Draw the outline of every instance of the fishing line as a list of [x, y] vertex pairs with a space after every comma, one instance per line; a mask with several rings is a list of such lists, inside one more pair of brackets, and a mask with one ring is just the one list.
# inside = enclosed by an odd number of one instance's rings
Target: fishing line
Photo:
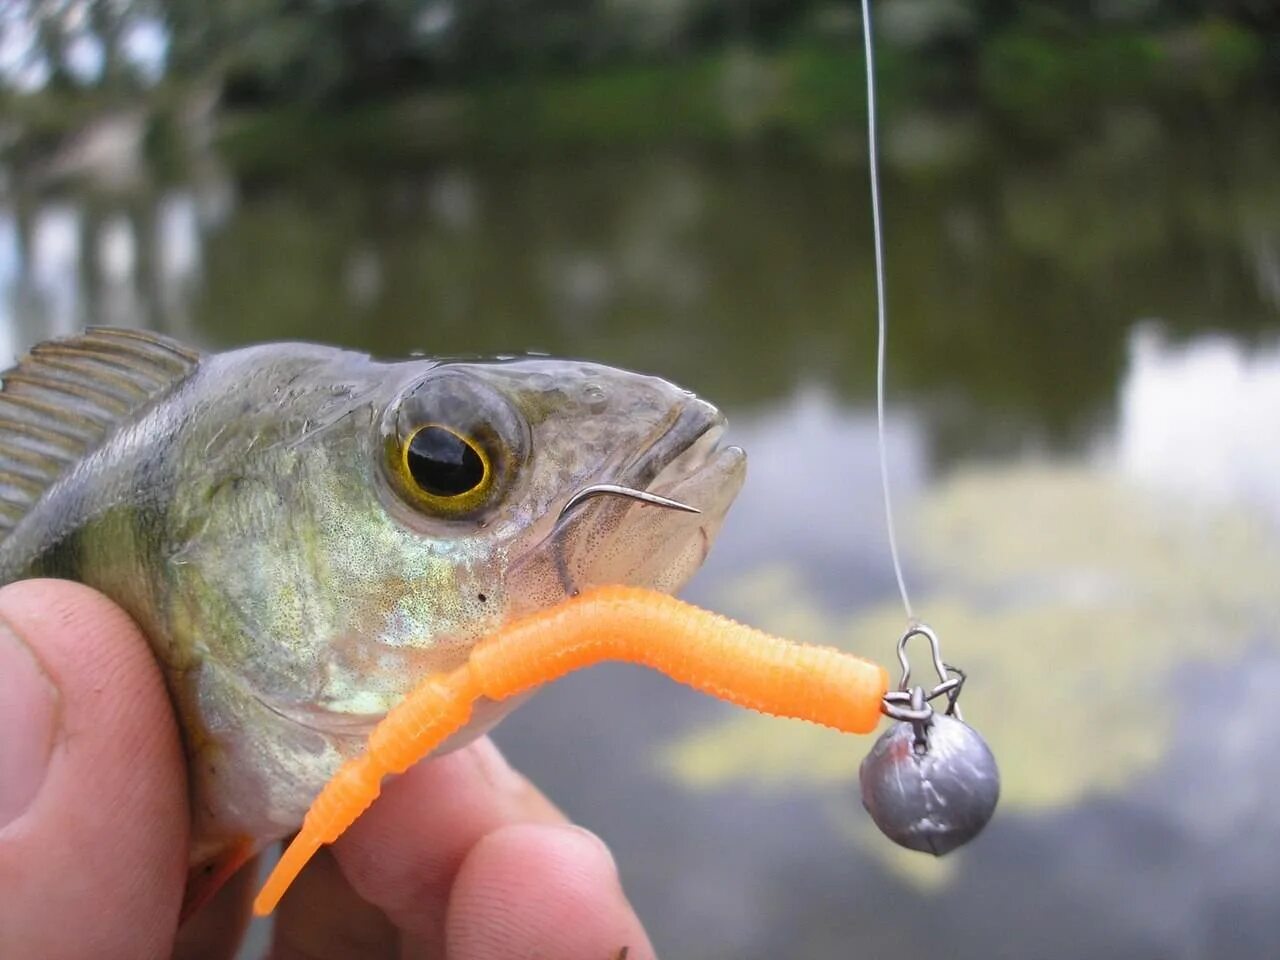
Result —
[[[874, 249], [877, 318], [876, 392], [878, 450], [886, 527], [893, 566], [908, 624], [896, 648], [902, 672], [897, 689], [885, 693], [880, 710], [895, 721], [878, 740], [860, 766], [859, 776], [863, 803], [881, 832], [902, 846], [940, 856], [973, 839], [991, 818], [999, 798], [999, 772], [994, 758], [982, 737], [963, 721], [957, 703], [967, 675], [943, 659], [937, 634], [927, 624], [915, 619], [900, 560], [892, 504], [887, 452], [885, 407], [887, 318], [876, 114], [876, 98], [870, 0], [861, 0], [866, 76], [868, 151]], [[911, 669], [906, 653], [907, 643], [917, 636], [927, 641], [938, 682], [930, 687], [911, 684]], [[945, 706], [935, 710], [931, 702], [945, 698]]]
[[884, 509], [890, 553], [898, 587], [908, 621], [914, 621], [915, 617], [906, 585], [899, 553], [892, 502], [887, 453], [885, 402], [887, 322], [880, 187], [879, 183], [876, 102], [870, 0], [861, 0], [865, 52], [869, 175], [873, 226], [877, 321], [876, 391], [878, 450]]

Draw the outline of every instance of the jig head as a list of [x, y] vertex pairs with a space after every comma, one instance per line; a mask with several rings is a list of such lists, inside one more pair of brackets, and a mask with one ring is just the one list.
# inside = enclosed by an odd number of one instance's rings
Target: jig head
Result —
[[[941, 856], [971, 840], [984, 828], [994, 812], [999, 796], [999, 772], [993, 755], [981, 736], [963, 721], [957, 704], [967, 675], [943, 661], [937, 636], [925, 623], [913, 622], [899, 641], [897, 650], [902, 672], [897, 690], [884, 694], [881, 711], [896, 722], [878, 739], [859, 769], [863, 804], [884, 835], [904, 847]], [[910, 685], [911, 671], [905, 648], [909, 640], [918, 635], [928, 640], [938, 683], [930, 689]], [[941, 715], [933, 708], [932, 701], [945, 696], [947, 706]]]

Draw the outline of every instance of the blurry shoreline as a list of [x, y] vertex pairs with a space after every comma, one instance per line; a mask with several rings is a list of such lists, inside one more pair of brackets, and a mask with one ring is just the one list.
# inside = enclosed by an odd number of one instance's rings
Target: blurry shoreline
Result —
[[[769, 148], [849, 163], [862, 163], [865, 116], [861, 55], [852, 32], [837, 39], [806, 39], [769, 47], [740, 42], [663, 61], [612, 62], [573, 71], [526, 71], [471, 80], [398, 86], [377, 96], [272, 97], [214, 71], [198, 78], [166, 79], [148, 90], [52, 89], [0, 95], [0, 164], [12, 189], [43, 189], [67, 179], [127, 180], [142, 167], [162, 181], [187, 179], [192, 168], [214, 155], [238, 177], [296, 176], [300, 167], [403, 169], [438, 159], [673, 147], [711, 149]], [[967, 145], [997, 138], [1037, 153], [1095, 134], [1118, 111], [1136, 103], [1174, 127], [1238, 115], [1248, 105], [1274, 101], [1280, 40], [1224, 20], [1211, 18], [1155, 33], [1134, 30], [1052, 31], [1007, 30], [984, 38], [976, 51], [959, 52], [942, 40], [916, 47], [886, 41], [878, 54], [879, 80], [887, 118], [906, 119], [923, 147], [920, 166], [949, 167], [972, 157]]]

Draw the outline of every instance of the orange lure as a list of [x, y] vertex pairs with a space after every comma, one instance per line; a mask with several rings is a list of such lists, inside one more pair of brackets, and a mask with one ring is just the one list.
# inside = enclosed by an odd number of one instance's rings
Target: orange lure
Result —
[[254, 903], [255, 914], [268, 915], [311, 857], [325, 844], [334, 842], [377, 798], [383, 776], [404, 772], [467, 723], [474, 702], [482, 696], [497, 701], [516, 695], [585, 667], [610, 660], [642, 664], [705, 693], [763, 713], [807, 720], [846, 732], [867, 733], [876, 727], [889, 676], [881, 666], [831, 648], [803, 645], [766, 634], [655, 591], [610, 585], [589, 590], [556, 606], [509, 623], [474, 647], [467, 662], [449, 673], [427, 678], [384, 718], [372, 732], [364, 755], [346, 762], [313, 802], [300, 830], [275, 867]]

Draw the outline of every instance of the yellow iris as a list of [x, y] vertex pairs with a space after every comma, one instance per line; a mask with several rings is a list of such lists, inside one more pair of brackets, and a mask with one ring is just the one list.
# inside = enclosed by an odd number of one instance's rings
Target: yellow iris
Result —
[[456, 517], [473, 511], [485, 502], [492, 489], [494, 473], [491, 459], [487, 451], [476, 441], [443, 424], [429, 423], [415, 429], [409, 437], [399, 444], [397, 471], [403, 487], [419, 506], [448, 517]]

